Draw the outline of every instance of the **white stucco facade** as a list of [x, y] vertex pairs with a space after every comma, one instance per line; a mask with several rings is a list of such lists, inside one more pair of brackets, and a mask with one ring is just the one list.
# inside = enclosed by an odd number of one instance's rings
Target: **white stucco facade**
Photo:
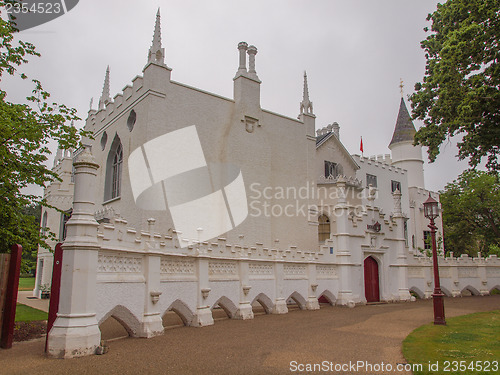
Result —
[[[45, 193], [55, 197], [55, 192], [73, 199], [73, 214], [67, 224], [67, 236], [63, 246], [63, 269], [59, 315], [49, 335], [49, 353], [63, 358], [92, 354], [100, 344], [99, 324], [111, 316], [117, 318], [132, 336], [151, 337], [163, 333], [162, 316], [169, 310], [175, 311], [186, 324], [200, 327], [213, 324], [212, 309], [220, 305], [232, 319], [253, 319], [252, 304], [258, 301], [268, 313], [282, 314], [288, 311], [287, 302], [291, 297], [302, 309], [318, 309], [320, 296], [333, 304], [352, 307], [372, 301], [411, 301], [410, 290], [422, 298], [428, 298], [432, 283], [430, 258], [417, 254], [409, 238], [418, 236], [425, 224], [420, 208], [428, 193], [423, 186], [410, 186], [408, 171], [390, 163], [350, 155], [341, 142], [339, 125], [335, 123], [315, 132], [316, 119], [309, 96], [306, 76], [298, 119], [270, 112], [262, 108], [260, 101], [260, 82], [256, 70], [256, 48], [243, 42], [238, 45], [239, 63], [235, 77], [233, 98], [226, 98], [172, 80], [172, 69], [165, 64], [158, 16], [151, 48], [144, 71], [111, 100], [108, 69], [99, 108], [90, 110], [85, 127], [94, 133], [94, 140], [84, 139], [84, 147], [74, 152], [74, 186], [70, 183], [63, 189], [52, 184]], [[176, 228], [173, 218], [168, 182], [155, 180], [156, 169], [180, 165], [194, 153], [199, 141], [207, 165], [234, 165], [241, 171], [249, 214], [232, 229], [205, 240], [187, 237]], [[444, 270], [442, 285], [453, 296], [465, 289], [483, 295], [500, 285], [500, 261], [496, 258], [465, 258], [439, 258]], [[146, 143], [194, 125], [198, 138], [171, 157], [160, 147], [156, 158], [151, 158]], [[157, 207], [141, 208], [131, 183], [157, 189]], [[143, 179], [131, 181], [129, 156], [138, 149], [144, 154]], [[184, 203], [201, 197], [202, 187], [186, 184], [180, 192]], [[71, 157], [57, 163], [66, 179], [72, 176]], [[377, 175], [379, 191], [367, 188], [366, 173]], [[212, 179], [205, 189], [225, 189], [224, 175], [218, 179]], [[225, 207], [232, 207], [242, 200], [225, 191]], [[201, 207], [216, 221], [222, 217], [218, 207]], [[48, 211], [48, 227], [58, 224], [56, 214]], [[401, 191], [391, 192], [392, 180], [399, 181]], [[374, 274], [367, 275], [367, 263]], [[189, 219], [199, 220], [195, 212]], [[65, 211], [72, 206], [60, 205]]]
[[[52, 250], [58, 242], [62, 242], [64, 234], [64, 229], [65, 213], [69, 213], [72, 209], [73, 203], [74, 184], [72, 180], [72, 174], [73, 156], [71, 151], [64, 151], [59, 149], [54, 160], [53, 170], [57, 173], [61, 180], [52, 182], [44, 191], [44, 197], [49, 205], [56, 207], [59, 211], [53, 208], [43, 207], [41, 214], [41, 227], [42, 232], [46, 232], [50, 231], [55, 234], [55, 240], [48, 240], [47, 242]], [[53, 259], [53, 254], [50, 250], [40, 247], [38, 251], [37, 260], [37, 271], [33, 296], [40, 298], [41, 290], [42, 286], [50, 287], [52, 277]]]

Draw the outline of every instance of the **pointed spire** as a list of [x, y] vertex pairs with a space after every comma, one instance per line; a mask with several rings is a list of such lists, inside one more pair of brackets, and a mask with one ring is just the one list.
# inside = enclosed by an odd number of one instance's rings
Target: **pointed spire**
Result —
[[58, 146], [55, 158], [54, 157], [53, 168], [57, 166], [60, 161], [62, 160], [63, 156], [63, 151], [60, 146], [59, 144]]
[[310, 101], [309, 96], [307, 77], [306, 71], [304, 71], [304, 78], [303, 95], [303, 99], [301, 103], [300, 104], [300, 114], [306, 113], [307, 114], [313, 114], [313, 103]]
[[398, 116], [396, 123], [395, 128], [392, 139], [389, 145], [389, 147], [395, 143], [408, 141], [413, 142], [416, 131], [404, 101], [404, 98], [401, 98], [400, 106]]
[[102, 94], [99, 100], [99, 109], [104, 109], [107, 103], [111, 101], [110, 94], [110, 71], [109, 66], [108, 64], [106, 71]]
[[162, 48], [161, 39], [161, 26], [160, 11], [159, 7], [156, 16], [154, 32], [152, 44], [149, 50], [148, 57], [148, 63], [154, 63], [162, 65], [165, 65], [164, 60], [164, 48]]

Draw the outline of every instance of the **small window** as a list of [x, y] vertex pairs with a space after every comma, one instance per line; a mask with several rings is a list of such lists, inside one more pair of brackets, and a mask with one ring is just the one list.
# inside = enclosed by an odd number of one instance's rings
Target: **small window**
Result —
[[324, 162], [325, 172], [325, 177], [328, 178], [333, 177], [333, 178], [337, 177], [338, 173], [338, 171], [337, 164], [333, 162], [327, 161]]
[[399, 190], [400, 193], [401, 191], [401, 186], [399, 181], [396, 181], [392, 180], [391, 183], [391, 188], [392, 192], [396, 192], [394, 191]]
[[45, 211], [42, 217], [41, 228], [41, 234], [44, 236], [46, 234], [47, 230], [47, 211]]
[[424, 249], [427, 250], [431, 250], [432, 248], [432, 241], [431, 232], [429, 231], [423, 231], [424, 243]]
[[130, 132], [131, 131], [132, 131], [134, 127], [136, 120], [137, 115], [136, 114], [135, 110], [132, 110], [129, 115], [128, 119], [127, 120], [127, 126]]
[[367, 185], [365, 186], [369, 187], [370, 185], [374, 188], [378, 187], [377, 186], [377, 176], [369, 174], [366, 174], [366, 177]]
[[323, 243], [328, 239], [330, 238], [330, 222], [329, 218], [325, 215], [320, 215], [318, 219], [319, 224], [318, 229], [319, 243]]
[[100, 145], [101, 145], [101, 149], [104, 150], [106, 146], [108, 138], [107, 132], [104, 132], [101, 138]]

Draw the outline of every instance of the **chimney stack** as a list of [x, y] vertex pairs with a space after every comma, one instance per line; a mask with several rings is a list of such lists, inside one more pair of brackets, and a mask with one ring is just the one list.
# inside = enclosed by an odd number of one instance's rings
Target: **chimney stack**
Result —
[[338, 123], [336, 122], [335, 121], [332, 125], [332, 130], [336, 137], [340, 140], [340, 127]]
[[238, 44], [239, 56], [239, 67], [236, 76], [243, 75], [247, 74], [246, 59], [246, 53], [248, 48], [248, 44], [245, 42], [241, 42]]
[[258, 52], [256, 47], [252, 45], [251, 44], [248, 48], [247, 52], [249, 56], [249, 68], [248, 72], [250, 77], [258, 80], [258, 77], [256, 73], [255, 66], [255, 56]]

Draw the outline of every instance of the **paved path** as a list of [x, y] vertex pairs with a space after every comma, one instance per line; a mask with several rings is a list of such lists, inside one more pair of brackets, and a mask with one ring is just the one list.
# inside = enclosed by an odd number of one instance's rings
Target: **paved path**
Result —
[[[185, 327], [167, 330], [163, 336], [150, 339], [124, 339], [110, 342], [110, 351], [105, 355], [66, 360], [48, 359], [43, 355], [43, 341], [16, 343], [11, 350], [0, 350], [0, 373], [5, 374], [136, 374], [290, 374], [290, 361], [302, 363], [318, 363], [322, 361], [331, 361], [337, 363], [347, 363], [351, 361], [367, 361], [373, 364], [384, 362], [394, 365], [405, 362], [401, 352], [402, 341], [411, 331], [421, 325], [432, 321], [432, 300], [410, 303], [360, 306], [353, 309], [337, 307], [325, 307], [318, 311], [293, 311], [284, 315], [264, 315], [248, 321], [228, 320], [216, 321], [214, 326], [199, 328]], [[445, 305], [447, 317], [491, 310], [500, 309], [500, 295], [487, 297], [445, 298]]]
[[48, 312], [49, 308], [49, 299], [41, 299], [33, 298], [33, 292], [31, 291], [19, 291], [18, 294], [17, 302], [26, 305], [43, 311]]

